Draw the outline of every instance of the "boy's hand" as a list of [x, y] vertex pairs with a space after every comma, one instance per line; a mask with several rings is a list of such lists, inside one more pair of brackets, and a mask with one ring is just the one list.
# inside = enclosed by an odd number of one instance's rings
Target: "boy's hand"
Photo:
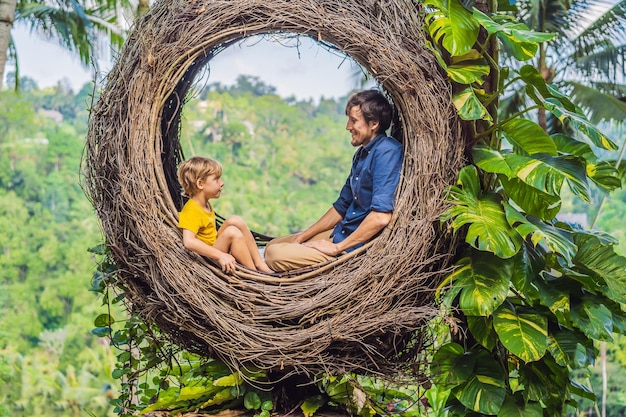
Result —
[[231, 255], [227, 253], [224, 253], [218, 257], [218, 262], [223, 272], [231, 274], [235, 272], [236, 268], [236, 263], [237, 265], [235, 258]]

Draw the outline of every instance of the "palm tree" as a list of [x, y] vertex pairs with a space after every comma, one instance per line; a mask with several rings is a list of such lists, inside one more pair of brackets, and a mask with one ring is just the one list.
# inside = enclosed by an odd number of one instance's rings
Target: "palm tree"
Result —
[[[82, 63], [88, 65], [96, 53], [96, 41], [98, 36], [107, 36], [112, 46], [121, 46], [124, 39], [124, 31], [120, 24], [118, 17], [120, 10], [130, 8], [130, 0], [98, 0], [94, 1], [78, 0], [0, 0], [0, 88], [2, 84], [7, 57], [16, 62], [17, 70], [17, 52], [12, 43], [10, 33], [15, 22], [22, 22], [28, 26], [30, 30], [39, 34], [46, 39], [54, 39], [69, 50], [78, 52]], [[15, 80], [19, 79], [16, 73]]]
[[[569, 94], [575, 103], [585, 110], [592, 123], [598, 123], [604, 120], [626, 121], [626, 81], [624, 65], [626, 60], [626, 0], [520, 0], [517, 4], [517, 18], [535, 31], [555, 33], [553, 41], [540, 45], [534, 65], [547, 82], [556, 84], [559, 89]], [[514, 110], [523, 98], [523, 91], [518, 91], [511, 96], [506, 104], [509, 111]], [[546, 131], [550, 129], [544, 112], [538, 113], [539, 123]]]

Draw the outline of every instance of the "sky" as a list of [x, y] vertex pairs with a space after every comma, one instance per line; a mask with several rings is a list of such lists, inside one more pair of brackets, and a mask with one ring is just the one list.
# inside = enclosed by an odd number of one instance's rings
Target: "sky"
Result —
[[[239, 75], [257, 76], [265, 83], [275, 87], [277, 94], [283, 97], [294, 96], [299, 99], [312, 99], [316, 102], [320, 97], [333, 98], [343, 97], [352, 89], [358, 86], [353, 74], [359, 69], [357, 65], [336, 52], [331, 53], [315, 42], [305, 37], [300, 37], [301, 46], [283, 46], [276, 42], [264, 39], [249, 39], [240, 44], [232, 45], [220, 53], [209, 62], [210, 68], [209, 83], [218, 82], [230, 86]], [[30, 33], [23, 27], [16, 26], [11, 32], [17, 49], [21, 76], [27, 76], [34, 79], [40, 88], [56, 85], [61, 80], [66, 79], [75, 91], [94, 79], [94, 69], [83, 66], [77, 57], [53, 42], [44, 40]], [[105, 73], [111, 69], [113, 63], [105, 57], [99, 60], [100, 72]], [[7, 66], [5, 73], [13, 71], [12, 66]]]

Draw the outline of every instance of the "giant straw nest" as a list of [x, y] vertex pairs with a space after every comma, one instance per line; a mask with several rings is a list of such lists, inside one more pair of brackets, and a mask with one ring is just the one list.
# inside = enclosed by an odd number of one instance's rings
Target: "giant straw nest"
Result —
[[[462, 163], [463, 147], [460, 125], [451, 101], [449, 84], [425, 44], [421, 6], [406, 0], [161, 0], [137, 21], [91, 112], [84, 162], [83, 185], [96, 210], [120, 278], [127, 291], [128, 307], [148, 321], [156, 323], [167, 337], [186, 348], [224, 361], [235, 370], [250, 366], [266, 369], [308, 373], [356, 371], [385, 374], [405, 366], [425, 344], [424, 324], [436, 314], [432, 291], [450, 267], [454, 243], [437, 221], [445, 206], [444, 190], [455, 178]], [[345, 53], [373, 75], [395, 106], [397, 117], [391, 133], [404, 144], [405, 158], [392, 223], [374, 240], [358, 250], [329, 263], [287, 274], [264, 274], [241, 267], [235, 275], [227, 275], [209, 261], [183, 248], [177, 222], [182, 203], [175, 170], [182, 157], [179, 141], [180, 119], [185, 100], [197, 74], [219, 52], [251, 35], [309, 36], [321, 45]]]

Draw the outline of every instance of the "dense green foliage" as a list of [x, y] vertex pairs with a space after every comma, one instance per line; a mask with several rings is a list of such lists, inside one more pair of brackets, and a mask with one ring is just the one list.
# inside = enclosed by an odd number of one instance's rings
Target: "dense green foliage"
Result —
[[[592, 191], [608, 193], [622, 186], [616, 168], [596, 155], [597, 150], [616, 151], [617, 145], [588, 120], [581, 109], [549, 82], [532, 65], [500, 66], [497, 45], [504, 44], [516, 62], [531, 61], [542, 42], [551, 41], [552, 35], [531, 32], [524, 24], [512, 20], [505, 14], [489, 13], [464, 6], [456, 0], [429, 1], [428, 29], [434, 41], [431, 47], [448, 73], [454, 88], [453, 100], [461, 116], [472, 130], [471, 163], [460, 172], [457, 184], [449, 188], [450, 207], [441, 218], [464, 236], [466, 245], [461, 249], [456, 270], [441, 284], [442, 304], [465, 330], [440, 347], [433, 357], [432, 374], [435, 384], [430, 397], [451, 416], [490, 415], [560, 416], [576, 410], [581, 399], [596, 399], [589, 388], [581, 384], [579, 371], [593, 365], [597, 356], [594, 342], [614, 341], [614, 334], [626, 332], [626, 314], [621, 310], [626, 298], [626, 259], [614, 252], [615, 241], [611, 236], [560, 221], [557, 217], [561, 207], [563, 190], [567, 188], [577, 198], [591, 203]], [[511, 88], [523, 90], [532, 103], [514, 114], [499, 118], [498, 100]], [[563, 128], [547, 134], [532, 113], [537, 110], [550, 113]]]

